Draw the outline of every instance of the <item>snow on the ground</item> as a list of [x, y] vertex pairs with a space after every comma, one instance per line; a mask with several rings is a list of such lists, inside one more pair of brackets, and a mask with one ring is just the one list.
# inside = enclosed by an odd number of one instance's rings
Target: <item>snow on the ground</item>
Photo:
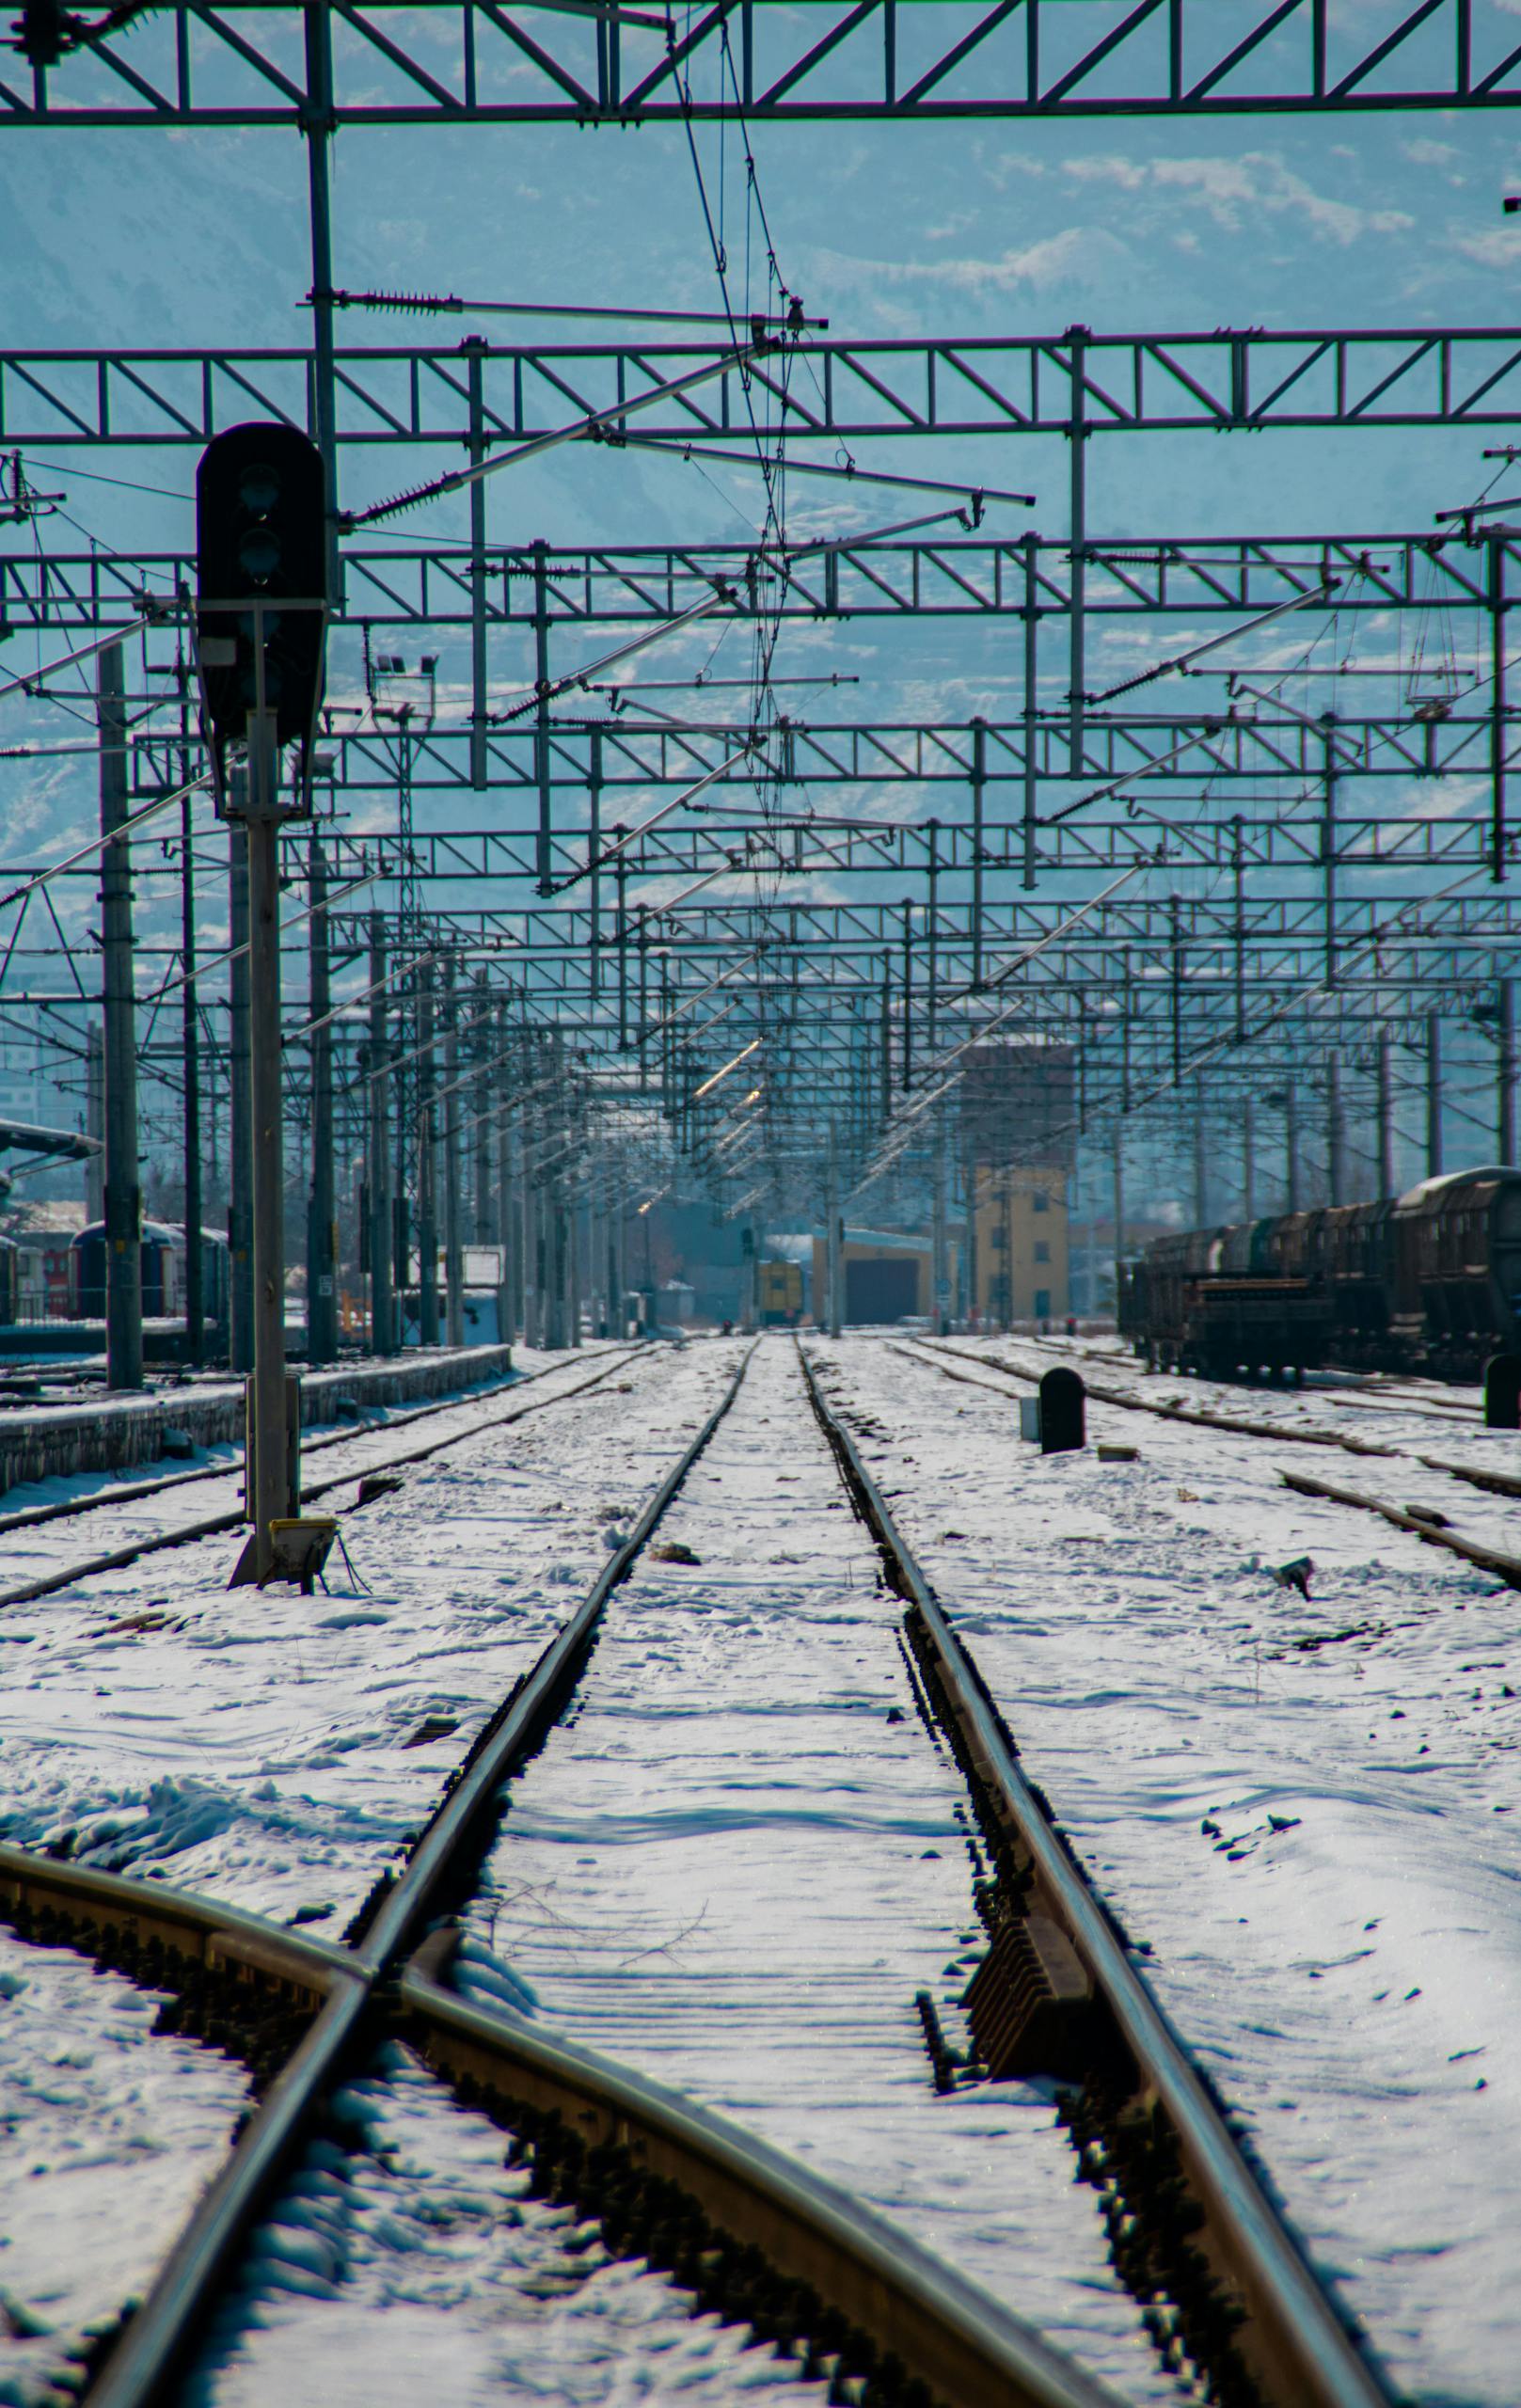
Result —
[[[0, 1501], [0, 1592], [8, 1592], [71, 1566], [242, 1507], [244, 1489], [241, 1449], [220, 1446], [198, 1450], [181, 1465], [154, 1463], [116, 1473], [62, 1474], [10, 1488]], [[535, 1392], [545, 1373], [563, 1373], [565, 1378], [546, 1383], [545, 1392], [593, 1375], [602, 1356], [616, 1356], [610, 1348], [540, 1356], [530, 1353], [510, 1379], [478, 1384], [452, 1402], [365, 1408], [363, 1421], [345, 1431], [324, 1427], [302, 1445], [303, 1483], [309, 1490], [350, 1472], [355, 1476], [413, 1444], [423, 1445], [470, 1428], [502, 1406], [514, 1388], [530, 1385]], [[55, 1504], [78, 1502], [89, 1510], [21, 1529], [5, 1527], [8, 1518]], [[185, 1471], [212, 1473], [221, 1467], [226, 1477], [184, 1477]], [[153, 1493], [135, 1497], [129, 1492], [145, 1485]], [[129, 1490], [126, 1501], [114, 1501], [117, 1491]]]
[[647, 1556], [614, 1597], [573, 1709], [518, 1779], [468, 1924], [476, 1943], [456, 1970], [460, 1988], [521, 2004], [525, 1988], [547, 2023], [717, 2108], [887, 2213], [1139, 2403], [1175, 2399], [1107, 2263], [1093, 2193], [1079, 2185], [1048, 2083], [1008, 2083], [936, 2096], [914, 1996], [930, 1991], [954, 2039], [965, 2040], [955, 2004], [985, 1943], [973, 1906], [967, 1809], [960, 1776], [917, 1719], [897, 1638], [898, 1614], [809, 1410], [791, 1341], [763, 1340], [734, 1407], [662, 1524], [658, 1543], [689, 1549], [696, 1563]]
[[[959, 1386], [882, 1339], [817, 1347], [833, 1394], [863, 1416], [863, 1453], [890, 1492], [895, 1516], [1000, 1702], [1033, 1776], [1133, 1939], [1149, 1946], [1148, 1978], [1252, 2134], [1301, 2234], [1367, 2326], [1396, 2380], [1432, 2408], [1513, 2408], [1521, 2347], [1514, 2234], [1521, 2215], [1521, 2078], [1513, 2050], [1521, 1990], [1521, 1595], [1372, 1517], [1288, 1492], [1276, 1478], [1282, 1461], [1395, 1501], [1424, 1495], [1405, 1463], [1352, 1459], [1091, 1405], [1086, 1452], [1046, 1457], [1020, 1440], [1015, 1389]], [[1518, 1552], [1521, 1513], [1446, 1483], [1442, 1509]], [[1160, 1379], [1148, 1387], [1261, 1418], [1263, 1395]], [[963, 1352], [1049, 1366], [1027, 1343], [957, 1341]], [[1309, 1556], [1309, 1598], [1276, 1581], [1275, 1569]], [[1093, 1440], [1134, 1443], [1138, 1462], [1100, 1464]], [[1273, 1400], [1320, 1421], [1323, 1398]]]
[[680, 2400], [694, 2408], [737, 2408], [783, 2396], [801, 2408], [821, 2408], [827, 2389], [709, 2315], [694, 2316], [690, 2296], [640, 2262], [609, 2258], [593, 2226], [530, 2195], [525, 2172], [505, 2165], [505, 2135], [481, 2115], [463, 2110], [403, 2046], [388, 2044], [369, 2074], [349, 2083], [332, 2102], [328, 2129], [278, 2195], [176, 2406], [182, 2408], [414, 2408], [422, 2396], [458, 2408], [503, 2408], [503, 2402], [576, 2403], [576, 2408], [635, 2408], [635, 2402]]
[[[578, 1600], [605, 1557], [609, 1513], [627, 1524], [721, 1391], [737, 1348], [654, 1349], [594, 1390], [473, 1438], [410, 1469], [402, 1490], [346, 1518], [345, 1537], [358, 1582], [331, 1558], [328, 1594], [225, 1587], [240, 1544], [236, 1531], [170, 1551], [0, 1615], [0, 1836], [28, 1846], [67, 1845], [72, 1858], [141, 1876], [160, 1867], [175, 1884], [337, 1936], [409, 1831], [426, 1815], [477, 1728]], [[573, 1355], [561, 1386], [577, 1386], [592, 1367]], [[445, 1434], [443, 1418], [416, 1426], [419, 1440]]]
[[[1399, 1507], [1434, 1512], [1465, 1538], [1501, 1553], [1521, 1552], [1521, 1500], [1494, 1496], [1434, 1465], [1521, 1475], [1521, 1443], [1516, 1433], [1485, 1429], [1474, 1411], [1462, 1415], [1415, 1402], [1396, 1416], [1384, 1404], [1357, 1408], [1339, 1419], [1322, 1394], [1241, 1387], [1179, 1377], [1149, 1377], [1135, 1364], [1130, 1377], [1106, 1363], [1086, 1372], [1098, 1392], [1088, 1404], [1089, 1438], [1137, 1441], [1159, 1425], [1161, 1406], [1219, 1415], [1226, 1420], [1268, 1424], [1283, 1433], [1281, 1441], [1245, 1438], [1275, 1476], [1279, 1467]], [[1041, 1374], [1062, 1359], [1085, 1370], [1083, 1357], [1014, 1340], [957, 1340], [919, 1351], [1003, 1392], [1007, 1386], [1000, 1366], [1023, 1375], [1010, 1393], [1030, 1394]], [[1375, 1444], [1388, 1451], [1366, 1456], [1315, 1442], [1326, 1434]], [[1136, 1400], [1132, 1411], [1108, 1400], [1119, 1393]]]
[[225, 2156], [230, 2133], [248, 2097], [246, 2069], [214, 2051], [151, 2031], [162, 1994], [145, 1991], [116, 1972], [99, 1972], [71, 1951], [25, 1945], [0, 1927], [0, 2400], [8, 2408], [55, 2408], [77, 2395], [79, 2353], [90, 2334], [109, 2328], [128, 2299], [144, 2294], [161, 2258]]

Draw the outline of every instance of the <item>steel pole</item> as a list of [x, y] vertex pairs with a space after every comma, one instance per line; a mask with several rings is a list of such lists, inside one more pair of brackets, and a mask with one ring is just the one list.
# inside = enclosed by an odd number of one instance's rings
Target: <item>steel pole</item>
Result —
[[394, 1233], [388, 1121], [388, 1013], [386, 986], [387, 956], [384, 915], [376, 910], [370, 914], [370, 1041], [366, 1059], [369, 1075], [369, 1183], [371, 1292], [371, 1342], [373, 1353], [386, 1355], [397, 1350], [393, 1265]]
[[1326, 1122], [1328, 1202], [1334, 1209], [1345, 1201], [1345, 1136], [1341, 1089], [1341, 1068], [1339, 1054], [1333, 1051], [1326, 1059]]
[[538, 696], [535, 718], [535, 763], [539, 802], [536, 858], [538, 886], [541, 895], [552, 892], [553, 881], [551, 849], [552, 817], [548, 646], [547, 544], [537, 538], [532, 545], [534, 591], [535, 674]]
[[330, 1010], [330, 957], [326, 904], [327, 874], [325, 855], [314, 832], [310, 842], [309, 877], [311, 910], [309, 925], [309, 1013], [315, 1022], [309, 1038], [311, 1167], [307, 1234], [307, 1321], [309, 1362], [326, 1365], [338, 1359], [337, 1248], [334, 1121]]
[[1440, 1177], [1443, 1169], [1443, 1145], [1441, 1075], [1441, 1031], [1439, 1016], [1428, 1014], [1426, 1025], [1426, 1177]]
[[1377, 1055], [1377, 1095], [1376, 1100], [1379, 1192], [1381, 1197], [1392, 1196], [1395, 1189], [1392, 1073], [1392, 1044], [1387, 1029], [1379, 1034]]
[[1119, 1311], [1122, 1291], [1123, 1263], [1126, 1244], [1123, 1140], [1123, 1123], [1117, 1117], [1114, 1126], [1112, 1143], [1113, 1221], [1114, 1225], [1114, 1277], [1117, 1321]]
[[[487, 755], [489, 696], [486, 613], [485, 481], [480, 478], [469, 488], [471, 677], [472, 690], [469, 745], [469, 772], [472, 790], [484, 790], [488, 782]], [[483, 356], [488, 348], [483, 337], [468, 337], [462, 347], [466, 353], [469, 426], [468, 452], [472, 467], [480, 466], [486, 452], [483, 396]]]
[[196, 975], [196, 908], [190, 796], [182, 804], [182, 970], [186, 981], [182, 990], [182, 1060], [184, 1092], [183, 1129], [184, 1224], [186, 1243], [184, 1360], [193, 1366], [201, 1362], [205, 1351], [203, 1232], [204, 1207], [201, 1156], [199, 1036]]
[[1068, 430], [1070, 446], [1069, 519], [1070, 568], [1069, 590], [1069, 773], [1076, 778], [1083, 774], [1085, 740], [1085, 343], [1090, 330], [1078, 325], [1066, 329], [1069, 349], [1070, 414]]
[[[107, 1378], [111, 1389], [137, 1389], [143, 1386], [141, 1194], [138, 1156], [135, 1026], [130, 848], [125, 838], [104, 845], [102, 854], [103, 1008], [104, 1030], [104, 1230]], [[128, 815], [126, 751], [127, 726], [121, 645], [112, 644], [100, 653], [98, 668], [98, 715], [100, 748], [100, 818], [103, 837], [120, 827]]]
[[419, 1057], [417, 1065], [419, 1311], [420, 1344], [432, 1347], [439, 1344], [438, 1253], [436, 1201], [436, 1163], [434, 1042], [435, 1022], [432, 966], [425, 964], [419, 971], [418, 1020]]
[[1024, 537], [1023, 672], [1023, 842], [1022, 886], [1027, 892], [1036, 888], [1038, 831], [1037, 805], [1038, 675], [1038, 612], [1037, 608], [1038, 578], [1038, 537], [1031, 532]]
[[230, 941], [234, 950], [229, 972], [230, 1129], [228, 1228], [230, 1257], [230, 1362], [233, 1372], [246, 1373], [253, 1368], [254, 1326], [250, 1159], [251, 1153], [249, 1070], [249, 901], [247, 833], [246, 818], [246, 772], [240, 768], [230, 773], [230, 811], [238, 814], [230, 823]]
[[261, 729], [257, 714], [250, 714], [247, 842], [249, 944], [249, 1067], [254, 1338], [253, 1402], [255, 1577], [263, 1580], [274, 1564], [273, 1522], [290, 1514], [285, 1365], [284, 1196], [280, 1017], [278, 819], [276, 807], [277, 761], [271, 713]]
[[462, 1348], [465, 1340], [464, 1275], [460, 1180], [460, 1117], [459, 1054], [454, 958], [451, 955], [443, 965], [445, 1029], [444, 1055], [445, 1080], [443, 1143], [445, 1282], [445, 1339], [451, 1348]]

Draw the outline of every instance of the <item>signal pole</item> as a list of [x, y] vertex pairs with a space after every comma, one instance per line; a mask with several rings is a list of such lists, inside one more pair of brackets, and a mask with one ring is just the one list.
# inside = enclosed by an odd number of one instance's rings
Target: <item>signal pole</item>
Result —
[[233, 1372], [247, 1373], [253, 1363], [253, 1301], [250, 1213], [250, 1151], [248, 1060], [249, 1003], [247, 836], [240, 797], [246, 793], [246, 771], [235, 769], [230, 775], [230, 936], [234, 954], [230, 966], [230, 1150], [228, 1219], [230, 1288], [230, 1363]]
[[[322, 689], [330, 548], [326, 481], [319, 449], [287, 424], [250, 423], [224, 430], [204, 452], [198, 470], [198, 673], [213, 739], [218, 805], [243, 825], [247, 874], [248, 1189], [252, 1209], [252, 1376], [247, 1490], [254, 1532], [233, 1575], [233, 1584], [266, 1580], [282, 1567], [276, 1526], [294, 1514], [294, 1470], [288, 1437], [285, 1338], [285, 1259], [278, 848], [282, 822], [309, 811], [310, 752]], [[281, 747], [290, 742], [301, 746], [298, 800], [283, 811], [279, 787]], [[225, 747], [242, 742], [246, 766], [244, 784], [226, 776]]]
[[290, 1515], [285, 1387], [284, 1259], [284, 1199], [280, 1011], [277, 765], [271, 712], [250, 713], [247, 833], [249, 935], [249, 1054], [254, 1363], [253, 1396], [255, 1578], [262, 1581], [274, 1568], [273, 1522]]

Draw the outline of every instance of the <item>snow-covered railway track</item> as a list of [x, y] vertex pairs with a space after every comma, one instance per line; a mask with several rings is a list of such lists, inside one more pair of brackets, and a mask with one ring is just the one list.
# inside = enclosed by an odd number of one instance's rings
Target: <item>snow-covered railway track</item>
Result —
[[[112, 1482], [86, 1493], [0, 1514], [0, 1543], [14, 1532], [63, 1520], [82, 1520], [94, 1513], [155, 1498], [185, 1487], [241, 1474], [243, 1450], [235, 1445], [228, 1450], [228, 1460], [127, 1482]], [[436, 1399], [419, 1406], [387, 1410], [384, 1417], [359, 1428], [342, 1427], [315, 1437], [303, 1432], [299, 1447], [302, 1461], [336, 1447], [352, 1447], [357, 1439], [383, 1430], [386, 1434], [471, 1404], [499, 1401], [502, 1392], [516, 1390], [587, 1360], [599, 1360], [612, 1350], [598, 1347], [578, 1357], [572, 1354], [529, 1372], [492, 1382], [488, 1391], [464, 1391]], [[625, 1350], [619, 1359], [631, 1360], [636, 1350]]]
[[1082, 2082], [1070, 2116], [1087, 2177], [1102, 2189], [1119, 2262], [1142, 2298], [1149, 2296], [1164, 2356], [1180, 2374], [1191, 2361], [1215, 2399], [1290, 2403], [1376, 2402], [1390, 2396], [1239, 2151], [1214, 2097], [1133, 1964], [1127, 1942], [1056, 1830], [1049, 1806], [1020, 1772], [1015, 1744], [965, 1642], [953, 1630], [851, 1437], [804, 1357], [810, 1399], [861, 1516], [878, 1544], [887, 1582], [908, 1606], [906, 1627], [932, 1709], [951, 1737], [974, 1798], [996, 1877], [978, 1897], [993, 1943], [968, 1993], [974, 2038], [1006, 2069], [1039, 2065]]
[[190, 1989], [192, 2027], [246, 2052], [267, 2083], [232, 2151], [141, 2304], [97, 2353], [87, 2395], [102, 2408], [143, 2408], [166, 2400], [239, 2268], [260, 2218], [324, 2101], [388, 2033], [517, 2133], [538, 2191], [600, 2221], [610, 2247], [668, 2268], [703, 2308], [804, 2350], [800, 2370], [836, 2400], [973, 2408], [1116, 2408], [1115, 2395], [1025, 2325], [851, 2199], [753, 2138], [590, 2052], [450, 1990], [442, 1977], [458, 1935], [438, 1918], [468, 1893], [499, 1813], [502, 1782], [535, 1750], [566, 1705], [613, 1591], [626, 1579], [735, 1401], [750, 1357], [650, 1500], [581, 1605], [486, 1725], [397, 1874], [383, 1877], [341, 1947], [311, 1941], [225, 1905], [8, 1847], [0, 1848], [0, 1909], [32, 1942], [78, 1946], [151, 1988]]
[[[340, 1448], [362, 1458], [317, 1482], [303, 1483], [303, 1502], [311, 1504], [368, 1477], [394, 1473], [534, 1413], [572, 1401], [598, 1386], [633, 1360], [638, 1350], [626, 1350], [599, 1359], [597, 1370], [575, 1385], [501, 1411], [497, 1392], [487, 1399], [453, 1396], [393, 1417], [378, 1427], [340, 1432], [303, 1445], [302, 1454]], [[137, 1531], [116, 1546], [74, 1562], [58, 1565], [0, 1593], [0, 1609], [25, 1604], [129, 1565], [143, 1557], [235, 1529], [247, 1518], [241, 1500], [211, 1515]], [[85, 1517], [105, 1508], [154, 1498], [189, 1481], [217, 1477], [238, 1491], [243, 1473], [217, 1467], [146, 1483], [17, 1516], [0, 1524], [0, 1533], [60, 1518]], [[417, 1420], [464, 1413], [469, 1417], [463, 1427], [426, 1444], [377, 1458], [372, 1451], [376, 1439]], [[544, 1379], [579, 1366], [572, 1356], [531, 1376]]]
[[[1521, 1478], [1421, 1454], [1407, 1455], [1404, 1449], [1353, 1438], [1345, 1434], [1254, 1421], [1138, 1396], [1085, 1381], [1089, 1398], [1127, 1412], [1146, 1413], [1167, 1422], [1191, 1424], [1269, 1444], [1338, 1448], [1356, 1455], [1412, 1460], [1464, 1485], [1507, 1497], [1521, 1497]], [[1477, 1542], [1451, 1529], [1438, 1509], [1405, 1505], [1355, 1492], [1296, 1471], [1279, 1469], [1282, 1481], [1301, 1494], [1377, 1515], [1431, 1545], [1446, 1550], [1512, 1588], [1521, 1589], [1521, 1557]], [[973, 1385], [990, 1386], [992, 1383], [974, 1374], [990, 1372], [1027, 1387], [1038, 1384], [1038, 1374], [986, 1355], [970, 1356], [959, 1349], [916, 1340], [895, 1351]], [[974, 1366], [971, 1371], [951, 1370], [946, 1358]]]

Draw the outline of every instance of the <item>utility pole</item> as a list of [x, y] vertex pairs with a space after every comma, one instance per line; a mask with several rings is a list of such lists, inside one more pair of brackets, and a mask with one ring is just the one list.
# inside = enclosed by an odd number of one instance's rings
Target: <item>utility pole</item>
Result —
[[1509, 1167], [1515, 1164], [1515, 1063], [1513, 979], [1507, 977], [1498, 981], [1497, 997], [1497, 1164]]
[[1345, 1133], [1342, 1105], [1339, 1054], [1333, 1050], [1326, 1058], [1326, 1124], [1328, 1202], [1334, 1209], [1345, 1202]]
[[485, 1247], [499, 1241], [490, 1179], [490, 1139], [488, 1067], [493, 1042], [493, 1015], [488, 1003], [488, 974], [483, 968], [477, 977], [477, 1032], [474, 1050], [478, 1066], [471, 1088], [474, 1127], [474, 1158], [473, 1181], [474, 1244]]
[[314, 1365], [333, 1363], [338, 1354], [337, 1251], [330, 994], [326, 862], [315, 832], [309, 848], [309, 1015], [315, 1022], [309, 1037], [311, 1170], [307, 1233], [307, 1319], [309, 1361]]
[[387, 955], [384, 915], [377, 910], [370, 913], [370, 1040], [367, 1055], [369, 1108], [369, 1249], [371, 1278], [371, 1345], [376, 1354], [389, 1354], [397, 1350], [393, 1261], [394, 1236], [388, 1123], [388, 1016], [386, 987]]
[[452, 953], [445, 960], [443, 972], [445, 1022], [444, 1203], [445, 1238], [446, 1343], [452, 1348], [462, 1348], [465, 1340], [463, 1255], [460, 1184], [460, 1100], [455, 963]]
[[825, 1275], [828, 1334], [832, 1338], [840, 1337], [842, 1322], [842, 1267], [839, 1239], [840, 1212], [837, 1134], [832, 1122], [830, 1131], [826, 1165], [825, 1191]]
[[1376, 1104], [1379, 1193], [1381, 1197], [1391, 1197], [1395, 1191], [1392, 1072], [1392, 1048], [1389, 1032], [1386, 1029], [1379, 1034], [1376, 1067], [1377, 1087]]
[[943, 1147], [937, 1143], [934, 1149], [932, 1174], [931, 1263], [932, 1292], [929, 1306], [937, 1334], [945, 1336], [948, 1326], [948, 1282], [946, 1261], [946, 1222], [945, 1166]]
[[[112, 1390], [142, 1388], [143, 1383], [141, 1244], [141, 1196], [138, 1153], [131, 871], [128, 839], [105, 843], [102, 852], [103, 1007], [104, 1029], [104, 1200], [105, 1303], [108, 1386]], [[122, 646], [111, 643], [100, 655], [98, 676], [101, 832], [103, 838], [120, 827], [128, 815], [125, 705]]]
[[1426, 1101], [1426, 1177], [1431, 1178], [1441, 1176], [1443, 1168], [1443, 1142], [1441, 1080], [1441, 1037], [1439, 1017], [1433, 1012], [1427, 1016]]
[[1254, 1109], [1251, 1097], [1244, 1098], [1242, 1112], [1243, 1220], [1249, 1223], [1255, 1219], [1255, 1149]]
[[182, 1060], [184, 1093], [183, 1128], [183, 1178], [186, 1250], [184, 1360], [191, 1365], [200, 1364], [205, 1353], [203, 1232], [204, 1209], [201, 1155], [199, 1038], [196, 972], [196, 922], [191, 798], [186, 794], [181, 808], [182, 866]]
[[246, 1374], [253, 1366], [253, 1275], [251, 1237], [249, 1046], [248, 864], [246, 825], [243, 816], [247, 775], [240, 768], [230, 774], [230, 936], [233, 951], [230, 968], [230, 1127], [228, 1230], [230, 1257], [230, 1361], [232, 1371]]
[[1196, 1228], [1203, 1228], [1209, 1225], [1209, 1180], [1204, 1121], [1204, 1100], [1202, 1081], [1196, 1078], [1193, 1087], [1194, 1216]]
[[1069, 351], [1070, 414], [1068, 431], [1071, 449], [1069, 466], [1069, 721], [1070, 774], [1081, 777], [1084, 768], [1085, 697], [1085, 446], [1088, 436], [1085, 404], [1085, 348], [1090, 329], [1075, 324], [1065, 330]]
[[103, 1032], [99, 1021], [91, 1019], [87, 1027], [87, 1133], [96, 1139], [101, 1149], [88, 1157], [86, 1167], [87, 1219], [92, 1226], [104, 1224], [104, 1050]]
[[417, 972], [419, 1055], [417, 1069], [419, 1309], [420, 1345], [436, 1348], [440, 1339], [437, 1273], [436, 1176], [433, 983], [431, 964], [423, 963]]
[[969, 1147], [964, 1159], [964, 1270], [966, 1323], [969, 1331], [976, 1328], [978, 1318], [978, 1278], [979, 1273], [976, 1210], [977, 1200], [977, 1170], [974, 1153]]
[[1115, 1292], [1117, 1323], [1121, 1306], [1123, 1281], [1123, 1265], [1126, 1243], [1123, 1141], [1123, 1122], [1117, 1116], [1114, 1125], [1112, 1144], [1112, 1161]]
[[547, 543], [536, 538], [531, 547], [534, 587], [535, 678], [538, 696], [535, 716], [535, 760], [539, 802], [539, 816], [536, 844], [537, 880], [540, 895], [552, 892], [552, 799], [548, 655]]
[[979, 718], [973, 721], [972, 813], [972, 962], [971, 982], [974, 992], [980, 992], [984, 984], [983, 955], [983, 832], [986, 777], [986, 722]]

